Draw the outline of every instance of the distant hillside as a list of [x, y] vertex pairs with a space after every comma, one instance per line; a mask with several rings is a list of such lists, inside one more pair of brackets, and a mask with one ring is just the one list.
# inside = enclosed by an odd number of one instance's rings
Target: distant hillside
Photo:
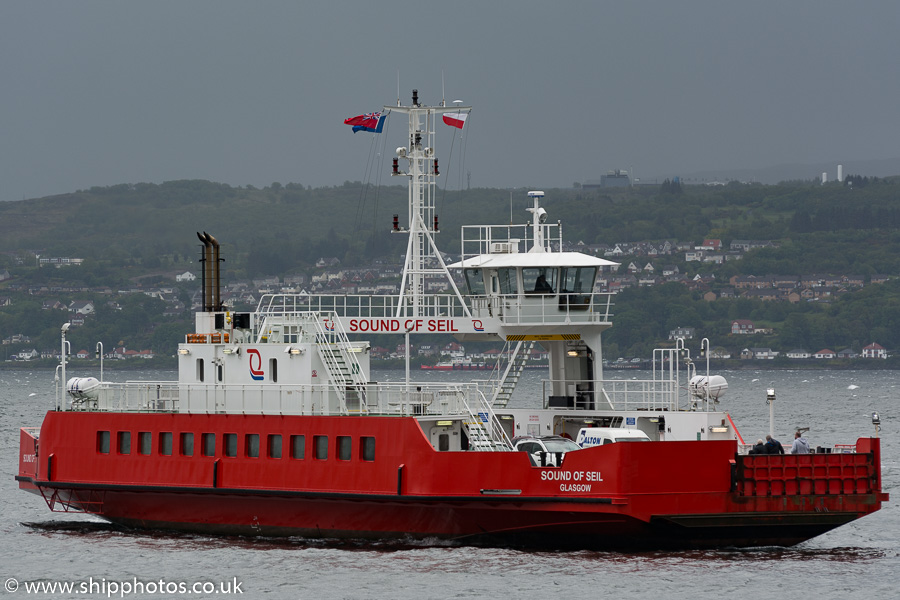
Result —
[[[406, 189], [399, 186], [376, 188], [352, 182], [336, 187], [310, 189], [296, 184], [276, 185], [262, 189], [235, 187], [206, 181], [190, 180], [157, 184], [124, 184], [32, 200], [0, 203], [0, 251], [10, 256], [18, 252], [84, 258], [87, 266], [127, 267], [137, 272], [159, 269], [160, 264], [179, 264], [200, 255], [196, 231], [208, 231], [222, 243], [226, 269], [240, 276], [270, 275], [311, 268], [319, 257], [337, 257], [345, 264], [358, 264], [382, 255], [397, 258], [405, 251], [406, 237], [390, 233], [392, 216], [398, 213], [401, 226], [407, 226]], [[802, 182], [778, 185], [665, 185], [606, 190], [546, 190], [545, 205], [551, 222], [561, 221], [566, 241], [594, 244], [663, 239], [698, 243], [707, 238], [719, 238], [727, 245], [733, 239], [780, 239], [782, 250], [760, 252], [757, 259], [725, 263], [725, 274], [771, 272], [792, 273], [846, 271], [857, 273], [900, 272], [900, 179], [855, 178], [856, 186]], [[528, 222], [526, 189], [510, 190], [476, 189], [446, 193], [437, 189], [436, 202], [441, 232], [436, 240], [444, 252], [459, 253], [459, 235], [462, 224], [503, 224]]]
[[[735, 356], [746, 347], [770, 347], [783, 352], [796, 348], [859, 349], [874, 340], [900, 355], [900, 178], [868, 178], [847, 171], [847, 184], [800, 181], [776, 185], [730, 183], [722, 186], [686, 185], [675, 182], [611, 190], [547, 189], [544, 205], [551, 223], [561, 221], [565, 240], [586, 245], [599, 253], [618, 244], [633, 249], [619, 259], [624, 266], [676, 267], [680, 281], [626, 289], [615, 296], [614, 327], [605, 336], [608, 356], [647, 356], [677, 327], [694, 327], [698, 336], [718, 340]], [[0, 308], [0, 338], [27, 334], [38, 349], [58, 347], [59, 324], [66, 314], [45, 307], [44, 303], [95, 300], [98, 312], [72, 335], [73, 346], [90, 349], [97, 340], [171, 355], [173, 342], [190, 329], [189, 306], [199, 282], [175, 284], [174, 274], [196, 269], [200, 243], [195, 232], [208, 231], [221, 242], [225, 282], [302, 272], [313, 275], [317, 258], [337, 257], [343, 267], [360, 266], [382, 256], [399, 263], [408, 237], [389, 233], [393, 214], [407, 227], [406, 188], [396, 186], [377, 189], [353, 182], [337, 187], [311, 189], [293, 183], [258, 189], [191, 180], [152, 184], [124, 184], [34, 200], [0, 203], [0, 275], [0, 292], [10, 303]], [[461, 224], [528, 222], [526, 190], [476, 189], [435, 195], [440, 227], [438, 246], [456, 253]], [[853, 276], [855, 282], [796, 302], [768, 301], [739, 288], [726, 295], [734, 275], [814, 275]], [[761, 248], [732, 254], [722, 263], [687, 260], [685, 250], [656, 256], [640, 250], [651, 245], [623, 243], [668, 240], [691, 248], [707, 239], [719, 240], [726, 251], [734, 240], [772, 241]], [[80, 267], [37, 268], [36, 256], [84, 258]], [[752, 319], [766, 334], [729, 336], [732, 319]], [[172, 287], [165, 301], [140, 294], [156, 286]], [[176, 300], [187, 309], [166, 315]]]
[[893, 159], [836, 161], [825, 163], [801, 164], [785, 164], [755, 169], [737, 168], [657, 175], [642, 179], [644, 183], [661, 182], [667, 178], [671, 179], [677, 176], [683, 181], [690, 183], [742, 181], [759, 183], [772, 185], [789, 181], [820, 181], [822, 172], [827, 173], [828, 181], [835, 181], [837, 176], [837, 165], [843, 165], [843, 175], [856, 174], [871, 177], [887, 177], [900, 174], [900, 158]]

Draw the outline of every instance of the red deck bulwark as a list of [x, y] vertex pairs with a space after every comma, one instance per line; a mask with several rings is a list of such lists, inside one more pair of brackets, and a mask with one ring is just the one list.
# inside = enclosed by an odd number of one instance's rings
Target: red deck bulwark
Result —
[[865, 495], [880, 493], [880, 439], [861, 438], [857, 443], [857, 453], [823, 454], [748, 455], [737, 457], [737, 493], [744, 497]]
[[[28, 478], [37, 479], [38, 473], [37, 454], [38, 456], [38, 440], [32, 433], [32, 428], [20, 428], [20, 440], [19, 475]], [[27, 489], [31, 491], [36, 491], [37, 489], [33, 484], [28, 481], [20, 481], [19, 485], [20, 489]]]

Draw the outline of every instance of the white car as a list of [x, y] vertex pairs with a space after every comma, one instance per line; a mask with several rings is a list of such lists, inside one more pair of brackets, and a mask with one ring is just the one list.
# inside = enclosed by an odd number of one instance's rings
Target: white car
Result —
[[560, 466], [566, 452], [581, 450], [581, 447], [570, 439], [559, 436], [529, 436], [517, 438], [513, 440], [515, 450], [527, 452], [535, 466]]

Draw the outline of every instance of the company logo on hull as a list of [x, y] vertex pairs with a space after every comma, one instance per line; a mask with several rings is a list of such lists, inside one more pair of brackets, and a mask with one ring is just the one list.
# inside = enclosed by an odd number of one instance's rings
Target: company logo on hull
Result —
[[264, 380], [264, 372], [262, 368], [262, 359], [259, 350], [255, 349], [248, 349], [247, 353], [249, 356], [249, 365], [250, 375], [253, 380], [260, 381]]

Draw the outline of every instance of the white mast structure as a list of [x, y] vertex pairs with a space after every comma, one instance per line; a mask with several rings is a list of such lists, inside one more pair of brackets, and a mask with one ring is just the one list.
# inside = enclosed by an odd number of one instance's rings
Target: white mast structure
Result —
[[[392, 176], [409, 176], [408, 193], [408, 230], [400, 229], [396, 214], [393, 226], [393, 232], [408, 232], [409, 238], [399, 299], [395, 317], [409, 317], [430, 316], [429, 309], [437, 309], [436, 305], [427, 301], [425, 291], [425, 278], [429, 275], [444, 275], [449, 282], [465, 315], [471, 314], [442, 257], [436, 246], [433, 235], [439, 231], [438, 216], [435, 212], [436, 178], [440, 175], [438, 159], [434, 156], [435, 118], [446, 113], [468, 113], [472, 107], [464, 106], [447, 107], [443, 101], [440, 106], [424, 106], [419, 104], [418, 91], [413, 89], [411, 106], [401, 106], [398, 98], [397, 106], [385, 106], [384, 110], [407, 114], [409, 122], [409, 136], [407, 145], [396, 149], [397, 157], [393, 159]], [[408, 160], [408, 170], [404, 172], [399, 169], [399, 158]], [[432, 258], [438, 263], [437, 267], [429, 266]]]

